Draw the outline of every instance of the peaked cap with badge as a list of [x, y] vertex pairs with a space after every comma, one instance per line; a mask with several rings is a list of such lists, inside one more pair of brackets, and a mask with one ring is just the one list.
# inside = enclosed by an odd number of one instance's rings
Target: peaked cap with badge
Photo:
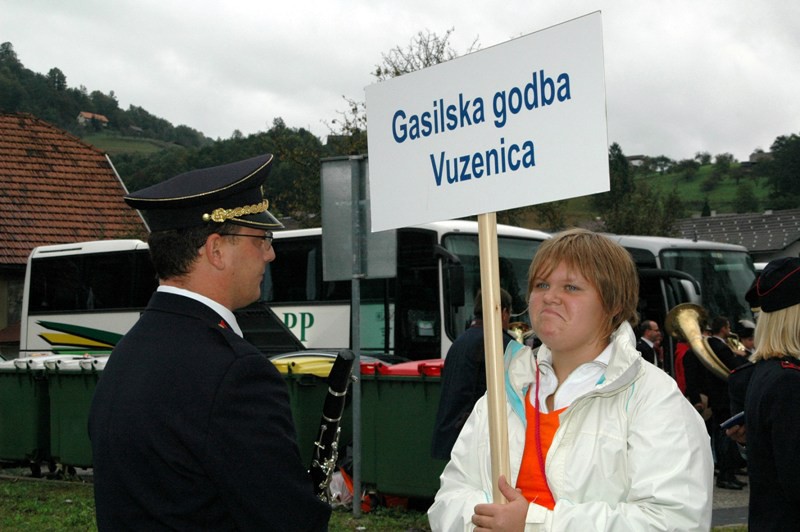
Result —
[[130, 207], [140, 210], [149, 227], [153, 232], [202, 226], [211, 223], [220, 224], [226, 222], [258, 229], [270, 229], [283, 228], [282, 224], [268, 211], [269, 203], [263, 196], [263, 185], [272, 165], [273, 155], [266, 154], [229, 164], [185, 172], [162, 182], [127, 195], [123, 198]]
[[800, 258], [792, 257], [783, 257], [769, 262], [760, 275], [754, 282], [745, 295], [752, 308], [759, 308], [764, 312], [774, 312], [800, 303]]

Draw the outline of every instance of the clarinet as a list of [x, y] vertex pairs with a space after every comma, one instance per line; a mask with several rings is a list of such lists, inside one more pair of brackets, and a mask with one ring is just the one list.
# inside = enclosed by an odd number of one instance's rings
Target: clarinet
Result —
[[335, 360], [328, 378], [329, 387], [323, 408], [318, 435], [314, 442], [312, 459], [309, 471], [316, 495], [325, 502], [330, 503], [330, 494], [328, 488], [335, 470], [338, 457], [338, 440], [341, 429], [340, 423], [345, 406], [348, 387], [351, 380], [354, 361], [354, 354], [348, 350], [341, 350]]

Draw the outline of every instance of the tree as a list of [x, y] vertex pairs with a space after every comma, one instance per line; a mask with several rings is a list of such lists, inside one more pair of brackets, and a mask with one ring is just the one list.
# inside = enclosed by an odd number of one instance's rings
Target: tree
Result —
[[695, 159], [685, 159], [680, 161], [674, 166], [673, 170], [677, 172], [681, 173], [686, 181], [691, 181], [697, 174], [701, 165], [702, 164]]
[[733, 155], [729, 153], [723, 153], [715, 156], [712, 173], [717, 179], [718, 182], [730, 175], [730, 173], [732, 166], [736, 161]]
[[770, 198], [772, 207], [777, 209], [794, 208], [800, 203], [800, 159], [800, 137], [796, 134], [778, 136], [771, 146], [772, 159], [764, 161], [764, 173], [771, 189]]
[[56, 68], [51, 68], [47, 75], [47, 80], [51, 88], [58, 92], [66, 91], [67, 85], [66, 77], [60, 69]]
[[695, 153], [694, 160], [696, 161], [701, 165], [706, 165], [710, 164], [712, 159], [711, 154], [707, 151], [703, 151]]
[[566, 218], [566, 212], [567, 200], [555, 201], [542, 204], [532, 207], [537, 220], [540, 225], [547, 230], [554, 231], [558, 231], [564, 229], [567, 223]]
[[620, 199], [625, 197], [632, 193], [634, 186], [634, 182], [631, 173], [630, 165], [621, 148], [618, 143], [613, 143], [609, 149], [610, 190], [607, 192], [593, 195], [591, 201], [594, 208], [603, 216], [609, 214], [616, 208], [619, 203]]
[[[460, 54], [451, 46], [450, 41], [454, 28], [449, 28], [442, 37], [428, 30], [418, 32], [405, 47], [396, 46], [386, 53], [382, 53], [382, 62], [376, 66], [372, 75], [380, 82], [444, 62], [456, 57]], [[339, 154], [353, 155], [367, 153], [366, 116], [365, 102], [342, 96], [347, 105], [345, 110], [337, 112], [339, 118], [334, 119], [327, 125], [332, 137], [329, 141], [331, 149], [336, 149]], [[477, 37], [466, 51], [468, 53], [479, 48]]]
[[673, 226], [676, 219], [683, 215], [684, 210], [677, 191], [673, 190], [666, 198], [661, 198], [648, 184], [644, 179], [633, 180], [628, 162], [619, 145], [614, 142], [609, 150], [610, 192], [594, 195], [591, 202], [600, 215], [606, 231], [621, 234], [654, 235], [670, 236], [674, 233]]
[[658, 173], [663, 175], [671, 170], [675, 164], [675, 161], [664, 155], [660, 155], [650, 159], [650, 163], [653, 169]]
[[737, 213], [744, 213], [757, 212], [759, 209], [759, 203], [758, 199], [755, 195], [755, 190], [752, 181], [747, 180], [740, 184], [737, 188], [734, 206]]
[[[404, 49], [398, 45], [382, 56], [382, 63], [377, 65], [373, 74], [378, 81], [383, 81], [426, 68], [458, 57], [459, 53], [451, 46], [449, 40], [455, 28], [449, 28], [442, 37], [427, 30], [418, 32]], [[476, 38], [465, 53], [470, 53], [480, 47]]]
[[710, 217], [711, 215], [711, 209], [709, 201], [707, 195], [704, 200], [704, 201], [701, 212], [701, 217]]
[[0, 45], [0, 66], [16, 71], [23, 68], [21, 62], [20, 62], [11, 42], [5, 42]]

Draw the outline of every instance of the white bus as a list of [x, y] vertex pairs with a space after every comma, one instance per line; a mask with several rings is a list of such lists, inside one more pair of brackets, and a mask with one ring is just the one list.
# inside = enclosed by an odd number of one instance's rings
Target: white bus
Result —
[[[108, 240], [36, 247], [28, 258], [25, 281], [20, 337], [20, 356], [24, 357], [39, 354], [95, 355], [108, 355], [118, 341], [136, 322], [157, 286], [157, 278], [150, 258], [147, 244], [139, 240]], [[235, 313], [246, 338], [268, 355], [298, 350], [303, 347], [266, 306], [257, 303]]]
[[[146, 243], [136, 240], [114, 240], [38, 247], [29, 256], [24, 291], [20, 354], [25, 357], [33, 353], [107, 354], [138, 318], [157, 284]], [[397, 273], [393, 278], [361, 280], [361, 346], [365, 354], [389, 354], [411, 359], [443, 358], [454, 339], [468, 326], [472, 315], [474, 297], [480, 285], [477, 222], [452, 221], [426, 224], [397, 230]], [[350, 281], [323, 282], [321, 229], [279, 231], [274, 235], [277, 258], [266, 270], [261, 301], [236, 313], [247, 338], [270, 355], [300, 349], [335, 349], [350, 348]], [[663, 325], [667, 312], [677, 304], [689, 301], [704, 304], [710, 316], [725, 315], [733, 321], [752, 317], [743, 295], [756, 275], [746, 248], [734, 245], [665, 238], [609, 235], [630, 251], [639, 269], [641, 284], [639, 309], [642, 319], [652, 319]], [[500, 225], [497, 229], [501, 286], [512, 294], [514, 321], [527, 322], [527, 274], [531, 259], [548, 233]]]
[[[362, 281], [361, 336], [363, 351], [394, 354], [413, 359], [444, 357], [453, 340], [464, 330], [471, 317], [474, 297], [480, 285], [477, 223], [453, 220], [397, 230], [397, 277]], [[743, 296], [755, 276], [752, 261], [745, 247], [730, 244], [659, 237], [607, 235], [628, 249], [635, 261], [640, 275], [640, 319], [656, 320], [662, 327], [668, 311], [679, 303], [692, 302], [704, 305], [710, 316], [725, 315], [733, 321], [753, 317]], [[261, 295], [307, 348], [350, 348], [349, 281], [324, 282], [322, 278], [322, 238], [320, 229], [276, 232], [275, 238], [278, 259], [270, 264]], [[499, 225], [498, 230], [501, 286], [512, 294], [514, 320], [527, 322], [527, 273], [532, 258], [540, 243], [550, 237], [548, 233]], [[673, 352], [672, 339], [666, 339], [667, 351]]]
[[136, 321], [144, 308], [157, 284], [147, 245], [139, 240], [111, 240], [36, 247], [28, 258], [24, 287], [20, 340], [20, 356], [30, 356], [37, 353], [79, 354], [107, 354]]
[[[397, 272], [395, 277], [387, 279], [366, 279], [361, 281], [361, 348], [363, 352], [388, 353], [410, 359], [443, 358], [454, 339], [467, 327], [472, 316], [473, 302], [480, 285], [477, 222], [448, 221], [431, 223], [397, 230]], [[262, 292], [265, 301], [306, 347], [325, 349], [350, 348], [350, 311], [351, 281], [323, 281], [322, 231], [317, 229], [279, 231], [275, 233], [276, 260], [269, 265]], [[549, 234], [539, 231], [499, 225], [497, 229], [501, 287], [512, 293], [514, 320], [527, 321], [527, 274], [531, 259], [539, 245]]]
[[665, 336], [664, 323], [668, 311], [678, 304], [685, 302], [697, 303], [704, 307], [710, 320], [716, 316], [725, 316], [733, 323], [741, 319], [754, 319], [744, 296], [756, 276], [752, 259], [745, 247], [732, 244], [662, 237], [606, 235], [618, 242], [630, 252], [638, 268], [640, 279], [639, 313], [642, 320], [655, 320], [660, 326], [664, 339], [665, 369], [671, 373], [673, 368], [674, 340]]

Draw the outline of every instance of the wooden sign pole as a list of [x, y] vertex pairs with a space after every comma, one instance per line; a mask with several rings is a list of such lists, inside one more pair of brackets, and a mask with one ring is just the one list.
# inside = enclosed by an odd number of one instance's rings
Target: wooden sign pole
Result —
[[493, 502], [507, 502], [498, 489], [498, 476], [503, 475], [511, 483], [508, 443], [508, 427], [506, 411], [506, 397], [504, 379], [500, 285], [496, 213], [491, 213], [478, 215], [482, 304], [488, 408], [488, 418], [490, 433], [490, 442], [493, 485]]

